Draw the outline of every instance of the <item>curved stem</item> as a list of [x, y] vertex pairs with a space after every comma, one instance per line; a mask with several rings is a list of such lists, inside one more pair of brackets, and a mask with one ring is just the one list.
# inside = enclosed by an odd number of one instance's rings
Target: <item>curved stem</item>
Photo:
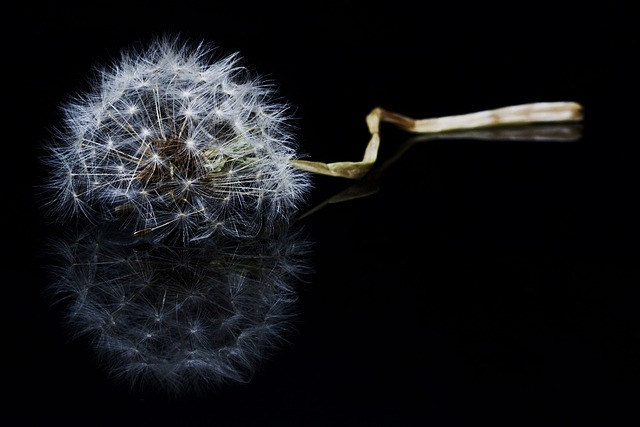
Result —
[[385, 122], [393, 124], [406, 131], [421, 134], [440, 133], [461, 130], [499, 126], [526, 125], [538, 123], [563, 122], [575, 122], [583, 119], [582, 106], [574, 102], [539, 102], [505, 107], [466, 114], [424, 119], [416, 119], [383, 109], [379, 107], [373, 109], [366, 118], [367, 123], [371, 137], [361, 161], [327, 163], [294, 159], [293, 163], [296, 167], [310, 172], [343, 178], [358, 179], [365, 175], [371, 168], [376, 161], [380, 142], [380, 123]]

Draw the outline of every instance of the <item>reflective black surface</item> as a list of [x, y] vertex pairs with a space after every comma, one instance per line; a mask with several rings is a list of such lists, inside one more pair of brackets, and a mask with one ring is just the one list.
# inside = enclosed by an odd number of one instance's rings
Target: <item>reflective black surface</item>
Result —
[[[427, 5], [423, 12], [397, 2], [377, 8], [349, 6], [202, 4], [72, 6], [54, 2], [15, 15], [32, 37], [13, 44], [5, 67], [11, 75], [8, 125], [10, 139], [6, 140], [3, 243], [5, 247], [4, 318], [7, 425], [118, 425], [467, 426], [481, 421], [499, 425], [633, 425], [640, 374], [639, 257], [637, 137], [631, 100], [637, 85], [631, 60], [638, 48], [637, 31], [623, 5], [545, 1], [532, 4]], [[577, 101], [586, 107], [583, 124], [559, 129], [570, 141], [536, 139], [549, 131], [537, 128], [517, 141], [503, 135], [469, 134], [445, 139], [419, 140], [383, 124], [378, 174], [360, 182], [318, 176], [304, 212], [321, 207], [297, 223], [312, 246], [306, 258], [311, 270], [295, 285], [297, 317], [284, 345], [262, 362], [249, 383], [216, 387], [194, 395], [168, 396], [161, 390], [141, 391], [111, 378], [85, 338], [74, 340], [64, 322], [65, 306], [53, 305], [47, 289], [53, 280], [52, 259], [41, 250], [54, 231], [42, 216], [35, 188], [43, 174], [37, 159], [39, 145], [59, 119], [58, 102], [83, 87], [92, 65], [117, 56], [121, 48], [167, 30], [213, 41], [226, 51], [240, 50], [247, 62], [279, 84], [281, 94], [296, 108], [300, 149], [316, 161], [358, 160], [369, 138], [364, 118], [375, 105], [418, 118], [442, 116], [537, 101]], [[350, 188], [363, 197], [324, 205], [327, 200]]]

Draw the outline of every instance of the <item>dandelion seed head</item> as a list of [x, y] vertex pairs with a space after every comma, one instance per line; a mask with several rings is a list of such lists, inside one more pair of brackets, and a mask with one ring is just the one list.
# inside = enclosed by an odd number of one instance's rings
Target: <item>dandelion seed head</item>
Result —
[[[128, 223], [134, 223], [137, 230], [146, 230], [157, 240], [180, 236], [185, 240], [204, 238], [218, 231], [231, 233], [235, 237], [253, 236], [265, 228], [290, 220], [304, 201], [310, 187], [310, 179], [307, 173], [294, 167], [292, 162], [297, 156], [290, 106], [278, 99], [274, 85], [253, 74], [242, 64], [238, 53], [225, 56], [216, 54], [216, 49], [204, 43], [190, 44], [177, 38], [163, 37], [154, 39], [145, 49], [124, 51], [118, 61], [101, 69], [88, 92], [77, 96], [62, 106], [64, 121], [48, 145], [44, 161], [51, 174], [45, 186], [53, 193], [48, 205], [52, 213], [64, 218], [80, 214], [100, 215], [99, 219], [111, 219], [126, 214]], [[188, 213], [188, 222], [177, 213]], [[87, 206], [79, 209], [77, 199]]]

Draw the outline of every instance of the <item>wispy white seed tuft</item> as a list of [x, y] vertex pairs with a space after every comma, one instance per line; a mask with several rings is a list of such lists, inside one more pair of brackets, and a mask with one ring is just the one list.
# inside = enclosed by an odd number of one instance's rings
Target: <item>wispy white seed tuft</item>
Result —
[[209, 237], [215, 233], [237, 237], [257, 235], [260, 231], [291, 219], [303, 202], [310, 186], [309, 174], [291, 165], [297, 155], [289, 106], [277, 99], [274, 86], [255, 76], [241, 64], [239, 54], [215, 58], [215, 49], [204, 44], [190, 45], [175, 38], [157, 38], [145, 50], [124, 52], [118, 62], [100, 70], [89, 92], [77, 96], [63, 105], [64, 123], [56, 130], [43, 160], [51, 175], [45, 186], [51, 191], [49, 210], [60, 219], [81, 215], [99, 221], [122, 217], [133, 224], [137, 234], [152, 236], [157, 241], [177, 236], [187, 242]]

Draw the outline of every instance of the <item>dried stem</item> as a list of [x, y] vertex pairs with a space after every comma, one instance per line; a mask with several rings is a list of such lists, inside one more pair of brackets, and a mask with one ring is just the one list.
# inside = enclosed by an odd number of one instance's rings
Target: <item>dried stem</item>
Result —
[[300, 160], [293, 161], [294, 165], [299, 168], [310, 172], [337, 177], [356, 179], [363, 177], [371, 168], [376, 161], [380, 143], [380, 123], [385, 122], [393, 124], [406, 131], [421, 134], [430, 134], [480, 128], [556, 122], [576, 122], [582, 120], [582, 106], [574, 102], [541, 102], [511, 106], [467, 114], [425, 119], [415, 119], [377, 107], [370, 112], [366, 119], [371, 137], [361, 161], [328, 163]]

